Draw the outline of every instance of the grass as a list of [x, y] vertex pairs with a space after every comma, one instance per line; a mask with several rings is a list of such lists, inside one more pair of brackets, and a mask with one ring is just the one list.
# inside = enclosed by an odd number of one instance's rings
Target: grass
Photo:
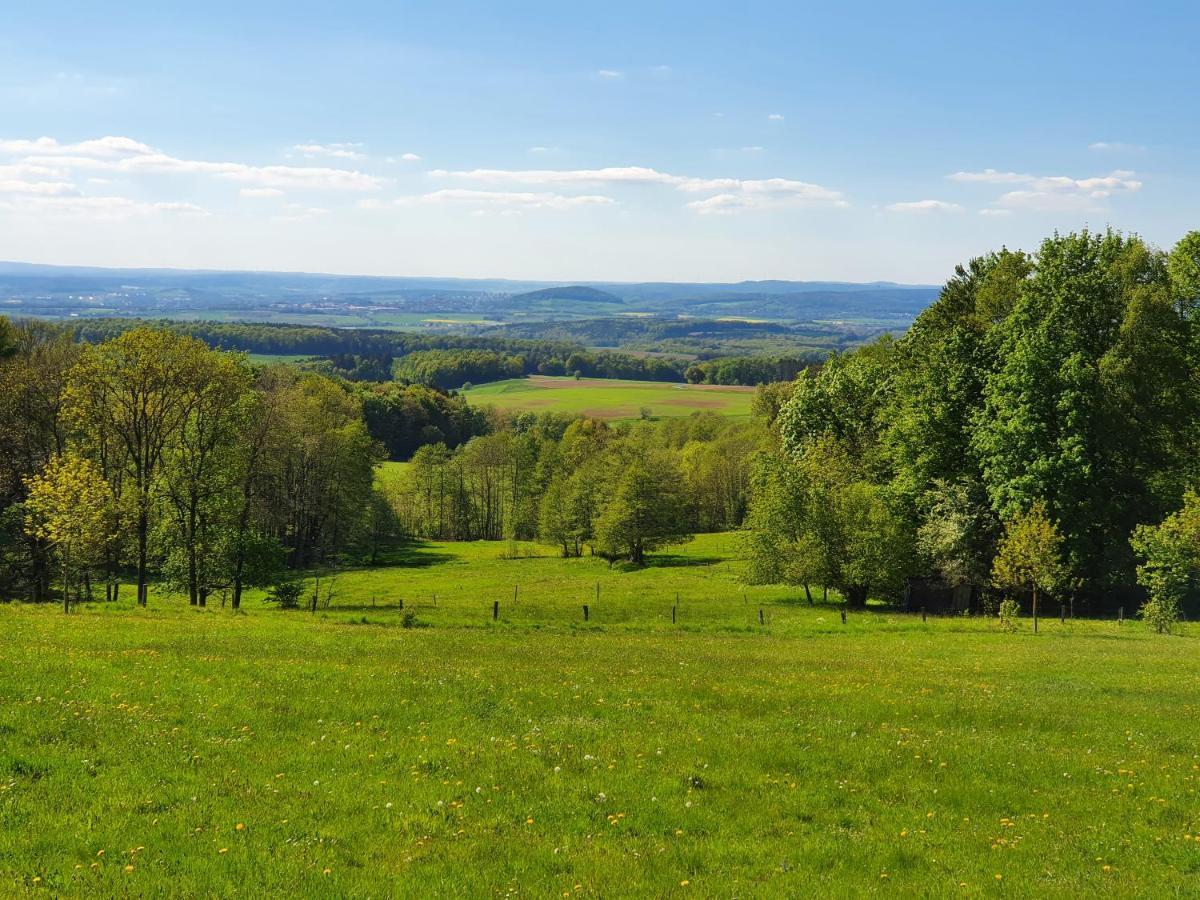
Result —
[[613, 419], [637, 418], [645, 408], [655, 417], [685, 416], [697, 411], [708, 410], [735, 416], [748, 416], [755, 388], [734, 386], [698, 385], [604, 379], [576, 379], [569, 377], [532, 376], [479, 385], [463, 392], [474, 405], [492, 405], [505, 410], [551, 411]]
[[[403, 566], [341, 574], [331, 608], [315, 614], [274, 610], [252, 597], [243, 615], [153, 595], [148, 610], [93, 604], [68, 617], [50, 607], [0, 607], [0, 893], [69, 896], [453, 896], [521, 893], [536, 896], [981, 896], [1192, 896], [1200, 869], [1197, 722], [1200, 668], [1197, 637], [1158, 638], [1138, 623], [1045, 621], [1040, 635], [1002, 633], [989, 620], [916, 618], [879, 609], [851, 615], [845, 627], [833, 606], [809, 606], [782, 587], [742, 589], [732, 536], [710, 534], [643, 571], [610, 570], [598, 559], [503, 558], [507, 544], [425, 544], [406, 550]], [[403, 628], [399, 600], [427, 627]], [[680, 593], [678, 624], [669, 621], [675, 591]], [[501, 599], [500, 621], [491, 620], [491, 600]]]

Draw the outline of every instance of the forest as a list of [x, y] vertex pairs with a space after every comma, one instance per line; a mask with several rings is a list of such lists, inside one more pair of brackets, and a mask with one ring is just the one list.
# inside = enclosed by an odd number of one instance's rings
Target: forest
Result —
[[412, 333], [378, 329], [356, 329], [260, 323], [182, 322], [111, 318], [78, 320], [66, 325], [80, 342], [99, 343], [135, 328], [150, 327], [196, 338], [212, 348], [270, 355], [309, 355], [314, 358], [303, 367], [357, 381], [380, 381], [394, 379], [448, 389], [531, 374], [752, 386], [772, 380], [787, 380], [806, 365], [817, 362], [828, 354], [816, 349], [746, 355], [721, 348], [744, 330], [736, 323], [692, 323], [684, 327], [693, 330], [715, 327], [715, 348], [703, 355], [685, 352], [658, 354], [586, 347], [574, 339]]
[[[913, 578], [966, 591], [970, 609], [1007, 613], [1055, 597], [1086, 613], [1137, 606], [1163, 631], [1195, 607], [1200, 560], [1200, 473], [1194, 452], [1200, 423], [1200, 233], [1187, 234], [1169, 253], [1119, 232], [1084, 232], [1047, 238], [1034, 253], [999, 250], [962, 264], [910, 330], [794, 371], [763, 367], [751, 422], [700, 413], [687, 418], [609, 424], [582, 416], [485, 413], [445, 390], [436, 373], [455, 370], [452, 381], [493, 365], [500, 378], [527, 369], [530, 349], [415, 350], [400, 361], [401, 381], [364, 382], [287, 365], [252, 365], [243, 354], [213, 349], [179, 327], [57, 326], [29, 321], [0, 324], [0, 594], [40, 600], [115, 596], [128, 573], [142, 602], [153, 578], [200, 605], [219, 592], [235, 606], [247, 586], [275, 587], [313, 564], [372, 564], [406, 539], [475, 540], [541, 541], [565, 557], [593, 554], [618, 565], [642, 566], [650, 554], [702, 532], [737, 530], [757, 582], [834, 589], [850, 607], [900, 600]], [[384, 483], [374, 470], [383, 459], [412, 459], [402, 479]], [[355, 348], [371, 353], [373, 336], [354, 334]], [[223, 326], [201, 326], [235, 344]], [[562, 363], [582, 365], [574, 350]]]

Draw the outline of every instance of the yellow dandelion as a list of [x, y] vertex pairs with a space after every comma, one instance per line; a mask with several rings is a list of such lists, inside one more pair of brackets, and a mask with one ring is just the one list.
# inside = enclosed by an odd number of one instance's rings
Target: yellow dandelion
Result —
[[235, 828], [237, 831], [241, 831], [245, 830], [246, 825], [240, 822], [236, 824]]
[[680, 886], [686, 886], [689, 884], [689, 880], [685, 879], [680, 882]]
[[331, 874], [331, 868], [327, 867], [323, 869], [323, 875], [327, 876]]
[[220, 854], [225, 854], [228, 852], [228, 848], [223, 847], [218, 850], [219, 855]]
[[531, 825], [535, 822], [533, 817], [528, 817], [526, 821], [526, 825]]
[[131, 864], [129, 864], [124, 867], [124, 871], [127, 873], [133, 872], [135, 867]]

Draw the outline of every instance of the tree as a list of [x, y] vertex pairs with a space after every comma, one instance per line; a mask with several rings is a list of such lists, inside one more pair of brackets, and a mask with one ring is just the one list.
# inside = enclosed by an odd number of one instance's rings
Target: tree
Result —
[[87, 346], [69, 375], [64, 395], [68, 416], [85, 436], [111, 441], [121, 453], [121, 466], [127, 470], [132, 484], [136, 540], [137, 596], [139, 605], [146, 606], [149, 565], [148, 543], [154, 506], [154, 493], [165, 451], [178, 436], [196, 401], [195, 382], [199, 364], [210, 351], [200, 341], [158, 330], [138, 328], [103, 344]]
[[1062, 584], [1067, 576], [1061, 553], [1063, 538], [1057, 527], [1048, 517], [1045, 504], [1038, 500], [1026, 511], [1016, 514], [1006, 521], [996, 557], [993, 563], [993, 582], [998, 588], [1019, 591], [1032, 591], [1033, 631], [1037, 631], [1038, 592], [1050, 592]]
[[1041, 499], [1061, 530], [1065, 560], [1072, 575], [1094, 593], [1130, 579], [1134, 563], [1127, 539], [1137, 523], [1158, 520], [1179, 502], [1183, 486], [1193, 477], [1198, 397], [1196, 372], [1189, 360], [1192, 327], [1173, 300], [1163, 255], [1136, 238], [1085, 232], [1048, 239], [1040, 247], [1031, 276], [1021, 282], [1011, 312], [987, 333], [988, 352], [999, 361], [985, 379], [982, 408], [972, 419], [972, 449], [994, 510], [1005, 519]]
[[165, 551], [181, 556], [186, 570], [186, 589], [191, 605], [205, 606], [209, 593], [228, 580], [228, 531], [237, 515], [238, 468], [240, 445], [250, 427], [252, 374], [241, 359], [231, 354], [211, 352], [197, 358], [190, 374], [193, 382], [185, 388], [192, 396], [176, 437], [164, 451], [162, 484], [173, 514]]
[[998, 524], [982, 493], [981, 486], [968, 480], [949, 483], [938, 479], [926, 496], [927, 511], [917, 533], [918, 550], [945, 582], [953, 586], [986, 584], [997, 538]]
[[1159, 633], [1170, 633], [1180, 617], [1184, 599], [1195, 589], [1200, 573], [1200, 496], [1188, 490], [1181, 508], [1156, 525], [1139, 525], [1130, 539], [1131, 546], [1141, 561], [1137, 569], [1137, 580], [1150, 594], [1141, 611], [1143, 616]]
[[69, 612], [74, 576], [99, 560], [111, 526], [108, 489], [97, 467], [89, 459], [73, 454], [53, 456], [43, 472], [30, 478], [27, 483], [29, 497], [25, 504], [27, 517], [26, 528], [50, 546], [58, 558], [61, 571], [63, 610]]
[[682, 487], [682, 480], [678, 465], [669, 452], [654, 445], [652, 429], [638, 431], [625, 441], [612, 460], [617, 472], [612, 489], [595, 523], [595, 545], [598, 552], [611, 558], [623, 557], [638, 566], [645, 564], [645, 554], [667, 545], [686, 542], [692, 537], [687, 524], [690, 520], [689, 499]]

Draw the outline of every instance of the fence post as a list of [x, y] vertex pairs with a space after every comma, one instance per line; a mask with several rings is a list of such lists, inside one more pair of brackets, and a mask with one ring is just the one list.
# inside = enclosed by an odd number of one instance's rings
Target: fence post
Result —
[[499, 620], [498, 619], [499, 601], [494, 601], [493, 604], [492, 615], [493, 613], [493, 621]]
[[1067, 608], [1064, 603], [1060, 608], [1060, 624], [1065, 624], [1066, 614]]
[[1118, 625], [1122, 625], [1124, 617], [1124, 606], [1120, 606], [1118, 612]]
[[765, 624], [764, 621], [764, 613], [762, 608], [760, 606], [758, 613], [758, 617], [760, 626]]
[[843, 606], [840, 611], [841, 613], [841, 620], [843, 625], [847, 625], [847, 612], [845, 606]]
[[403, 598], [399, 598], [399, 610], [403, 610], [404, 606], [404, 602]]
[[676, 606], [672, 606], [671, 611], [671, 616], [672, 624], [676, 624]]
[[923, 623], [927, 621], [926, 607], [922, 606], [921, 611], [922, 621]]
[[584, 604], [582, 608], [583, 610], [583, 616], [585, 622], [589, 621], [589, 608], [587, 604]]

